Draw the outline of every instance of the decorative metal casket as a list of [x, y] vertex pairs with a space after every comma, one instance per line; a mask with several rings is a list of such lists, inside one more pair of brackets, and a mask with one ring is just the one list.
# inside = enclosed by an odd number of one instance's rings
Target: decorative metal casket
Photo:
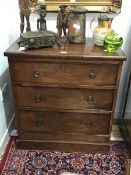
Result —
[[59, 39], [57, 34], [51, 31], [45, 30], [41, 30], [43, 31], [30, 31], [26, 33], [21, 33], [20, 36], [20, 41], [18, 43], [20, 47], [25, 47], [25, 49], [32, 48], [48, 47], [60, 47], [60, 44]]

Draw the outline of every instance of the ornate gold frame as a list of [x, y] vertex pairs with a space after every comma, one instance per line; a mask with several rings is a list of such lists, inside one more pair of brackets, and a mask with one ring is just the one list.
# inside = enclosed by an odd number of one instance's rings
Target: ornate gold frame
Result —
[[[62, 0], [64, 1], [59, 0], [55, 1], [57, 0], [43, 0], [44, 1], [47, 6], [47, 11], [53, 12], [58, 11], [60, 3], [61, 4], [65, 4], [70, 6], [75, 5], [83, 6], [90, 12], [108, 12], [119, 13], [121, 10], [122, 0]], [[38, 2], [39, 0], [30, 0], [30, 7], [32, 11], [37, 10], [38, 6]], [[41, 2], [42, 0], [40, 0]]]

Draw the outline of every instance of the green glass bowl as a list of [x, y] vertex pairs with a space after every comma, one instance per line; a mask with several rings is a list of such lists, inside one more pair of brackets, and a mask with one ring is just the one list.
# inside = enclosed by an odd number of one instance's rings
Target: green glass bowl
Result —
[[105, 49], [105, 51], [106, 51], [110, 53], [114, 53], [122, 46], [123, 42], [123, 38], [118, 35], [120, 34], [114, 33], [110, 33], [106, 35], [104, 39], [104, 44], [103, 45]]

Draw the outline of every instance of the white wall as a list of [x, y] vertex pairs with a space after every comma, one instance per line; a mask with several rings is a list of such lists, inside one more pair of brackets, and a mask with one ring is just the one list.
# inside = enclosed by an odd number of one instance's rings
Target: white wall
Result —
[[10, 80], [10, 76], [9, 71], [7, 58], [5, 57], [4, 57], [3, 53], [9, 46], [9, 35], [11, 32], [11, 27], [12, 25], [15, 26], [15, 19], [13, 20], [14, 16], [16, 18], [17, 15], [14, 12], [16, 11], [12, 11], [12, 5], [15, 9], [17, 2], [17, 0], [13, 0], [12, 2], [10, 1], [8, 1], [8, 5], [7, 6], [7, 1], [3, 1], [1, 2], [0, 11], [0, 20], [1, 24], [0, 31], [0, 91], [1, 91], [6, 83], [7, 83], [6, 92], [5, 90], [3, 102], [0, 98], [0, 159], [5, 147], [5, 146], [9, 138], [9, 136], [13, 126], [12, 123], [13, 118], [14, 114], [14, 110], [11, 85]]
[[[124, 103], [126, 91], [127, 83], [129, 75], [129, 70], [131, 70], [131, 36], [131, 19], [130, 21], [131, 13], [131, 2], [128, 0], [123, 0], [122, 10], [120, 14], [115, 17], [114, 21], [114, 25], [115, 31], [119, 33], [123, 38], [124, 39], [124, 43], [122, 47], [122, 48], [125, 53], [127, 57], [127, 61], [124, 63], [122, 73], [118, 95], [116, 109], [116, 116], [114, 117], [118, 118], [121, 114], [122, 110], [124, 106]], [[131, 106], [130, 107], [131, 109]]]
[[[0, 156], [2, 152], [5, 144], [5, 142], [4, 141], [7, 135], [6, 133], [8, 128], [14, 112], [13, 105], [10, 82], [7, 59], [3, 56], [3, 53], [7, 47], [19, 37], [19, 15], [18, 0], [8, 1], [8, 5], [7, 6], [7, 1], [3, 1], [1, 2], [0, 11], [0, 22], [1, 20], [0, 36], [1, 40], [0, 45], [0, 90], [7, 81], [8, 85], [8, 90], [6, 100], [3, 102], [0, 101]], [[119, 90], [116, 109], [116, 117], [120, 117], [118, 115], [121, 111], [122, 104], [123, 98], [125, 94], [124, 93], [125, 86], [127, 74], [131, 64], [131, 58], [130, 60], [131, 54], [131, 19], [130, 21], [131, 13], [131, 4], [129, 0], [123, 0], [122, 9], [120, 14], [106, 14], [109, 16], [114, 18], [112, 25], [112, 26], [116, 32], [120, 34], [123, 38], [124, 39], [124, 43], [122, 47], [128, 58], [123, 67], [122, 77]], [[52, 31], [56, 32], [56, 20], [57, 14], [53, 13], [48, 13], [46, 18], [47, 22], [47, 26], [48, 30], [52, 30]], [[96, 13], [89, 13], [88, 15], [87, 13], [86, 30], [86, 36], [90, 36], [93, 34], [90, 30], [90, 22], [94, 17], [98, 17], [100, 15]], [[32, 30], [36, 30], [36, 22], [38, 15], [34, 13], [34, 14], [31, 15], [31, 26]]]

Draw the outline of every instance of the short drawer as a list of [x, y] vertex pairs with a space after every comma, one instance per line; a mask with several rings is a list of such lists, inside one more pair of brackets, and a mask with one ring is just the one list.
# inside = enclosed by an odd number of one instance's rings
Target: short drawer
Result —
[[16, 82], [25, 82], [36, 83], [36, 82], [43, 83], [63, 83], [89, 85], [97, 85], [114, 86], [116, 83], [118, 67], [118, 65], [106, 64], [88, 64], [62, 63], [48, 63], [28, 62], [15, 62], [13, 63], [13, 67], [14, 77]]
[[59, 109], [102, 109], [111, 110], [112, 108], [113, 98], [114, 94], [114, 90], [99, 90], [93, 89], [95, 90], [84, 89], [80, 89], [74, 88], [76, 89], [70, 88], [57, 88], [35, 87], [21, 87], [17, 86], [16, 88], [18, 104], [19, 107], [41, 107]]
[[110, 120], [110, 115], [100, 114], [89, 114], [85, 113], [67, 112], [51, 112], [47, 111], [43, 112], [20, 111], [19, 112], [18, 116], [19, 128], [20, 130], [26, 132], [38, 132], [57, 133], [72, 133], [83, 134], [81, 133], [90, 134], [100, 134], [104, 135], [109, 134]]

